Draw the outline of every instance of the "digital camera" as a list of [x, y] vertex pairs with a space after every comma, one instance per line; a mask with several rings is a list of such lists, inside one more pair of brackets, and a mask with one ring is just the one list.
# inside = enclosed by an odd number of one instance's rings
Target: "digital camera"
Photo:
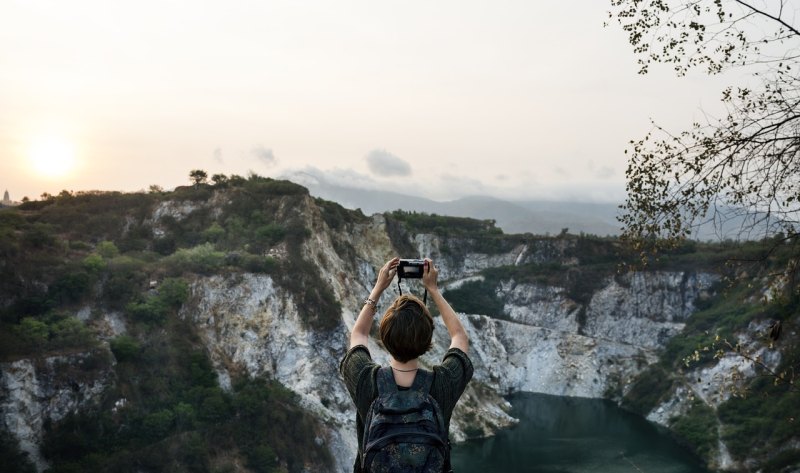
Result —
[[397, 268], [397, 274], [399, 279], [410, 278], [418, 278], [416, 279], [423, 278], [425, 261], [422, 259], [400, 259]]

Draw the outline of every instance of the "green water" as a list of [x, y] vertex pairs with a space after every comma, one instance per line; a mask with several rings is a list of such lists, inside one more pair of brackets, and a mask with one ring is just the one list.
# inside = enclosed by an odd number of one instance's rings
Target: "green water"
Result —
[[513, 406], [512, 415], [521, 420], [516, 427], [502, 432], [493, 438], [471, 441], [453, 447], [452, 460], [455, 473], [518, 472], [564, 473], [707, 473], [698, 460], [676, 443], [665, 433], [644, 419], [624, 411], [607, 401], [525, 393], [513, 396], [510, 400]]

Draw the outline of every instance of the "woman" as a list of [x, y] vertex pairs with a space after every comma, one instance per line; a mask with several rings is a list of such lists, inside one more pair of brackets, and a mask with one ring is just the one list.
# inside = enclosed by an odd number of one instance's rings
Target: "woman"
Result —
[[[374, 288], [364, 303], [350, 335], [349, 349], [340, 364], [340, 371], [357, 411], [358, 454], [354, 467], [354, 472], [362, 472], [363, 441], [365, 425], [372, 403], [378, 396], [378, 375], [381, 367], [373, 361], [367, 346], [370, 330], [380, 297], [393, 281], [400, 260], [396, 257], [387, 262], [380, 270]], [[394, 381], [400, 390], [411, 388], [417, 376], [423, 369], [419, 367], [419, 357], [430, 349], [434, 325], [432, 316], [423, 302], [413, 296], [404, 295], [396, 298], [380, 320], [380, 338], [391, 357], [389, 363]], [[452, 411], [473, 374], [473, 366], [467, 354], [469, 343], [467, 333], [453, 310], [439, 291], [437, 284], [438, 271], [431, 260], [426, 258], [423, 272], [422, 283], [439, 311], [450, 336], [451, 343], [440, 364], [433, 366], [429, 395], [436, 401], [444, 419], [445, 434], [449, 434], [449, 424]]]

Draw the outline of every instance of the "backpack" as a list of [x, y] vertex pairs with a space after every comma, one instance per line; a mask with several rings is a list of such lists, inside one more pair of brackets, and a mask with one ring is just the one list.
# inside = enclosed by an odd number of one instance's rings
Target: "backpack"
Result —
[[450, 448], [442, 412], [438, 404], [430, 394], [434, 373], [420, 369], [417, 373], [411, 387], [407, 390], [398, 390], [390, 366], [378, 369], [378, 396], [372, 403], [366, 418], [361, 461], [362, 471], [366, 473], [439, 473], [450, 471]]

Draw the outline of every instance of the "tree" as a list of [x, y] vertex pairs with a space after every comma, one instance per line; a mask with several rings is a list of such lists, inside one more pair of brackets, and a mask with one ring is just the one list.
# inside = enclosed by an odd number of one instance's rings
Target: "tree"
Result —
[[[767, 348], [773, 349], [779, 341], [781, 321], [795, 323], [800, 297], [798, 290], [798, 219], [800, 215], [800, 56], [800, 20], [796, 5], [787, 1], [723, 0], [611, 0], [611, 16], [627, 33], [644, 75], [654, 63], [670, 64], [680, 77], [696, 67], [712, 75], [737, 67], [750, 73], [748, 84], [728, 87], [720, 95], [726, 111], [721, 118], [709, 117], [675, 134], [655, 124], [653, 130], [640, 140], [631, 142], [627, 172], [627, 196], [621, 221], [625, 227], [623, 237], [632, 242], [645, 263], [654, 252], [678, 245], [702, 223], [711, 222], [720, 232], [724, 224], [736, 221], [737, 237], [762, 237], [772, 248], [758, 261], [768, 264], [769, 255], [791, 243], [788, 261], [784, 261], [785, 284], [780, 285], [787, 298], [759, 315], [773, 318]], [[718, 325], [716, 339], [683, 360], [688, 365], [712, 358], [733, 357], [727, 377], [737, 381], [748, 366], [755, 368], [758, 377], [746, 385], [777, 398], [768, 402], [758, 399], [758, 405], [796, 405], [797, 352], [792, 342], [783, 341], [782, 360], [777, 369], [764, 362], [760, 354], [760, 341], [752, 346], [720, 337]], [[770, 412], [769, 431], [783, 431], [795, 422], [794, 414]], [[747, 445], [752, 444], [755, 421], [739, 418], [738, 425], [726, 428], [726, 444], [736, 432], [747, 432]], [[721, 404], [722, 411], [735, 409], [736, 402]], [[721, 424], [729, 424], [736, 416], [723, 417]], [[780, 450], [785, 446], [767, 444], [771, 449]], [[775, 437], [779, 443], [792, 434]], [[741, 271], [735, 276], [754, 279]], [[752, 455], [759, 447], [751, 447], [747, 454]]]
[[800, 65], [800, 18], [787, 2], [754, 2], [735, 0], [611, 0], [612, 10], [608, 15], [621, 25], [637, 55], [641, 74], [646, 74], [653, 63], [669, 63], [680, 77], [693, 68], [703, 68], [711, 76], [732, 68], [745, 68], [758, 83], [754, 86], [730, 86], [722, 92], [721, 99], [726, 109], [726, 116], [718, 118], [709, 117], [678, 133], [672, 133], [655, 124], [653, 130], [640, 140], [632, 141], [626, 174], [628, 195], [621, 220], [625, 227], [624, 237], [632, 241], [645, 260], [652, 252], [680, 242], [701, 224], [711, 222], [719, 233], [723, 225], [736, 222], [736, 236], [763, 237], [783, 232], [785, 242], [797, 242], [798, 212], [800, 208]]
[[211, 179], [214, 184], [219, 187], [223, 187], [227, 184], [228, 180], [228, 177], [224, 174], [218, 174], [220, 173], [212, 175]]
[[189, 176], [194, 185], [197, 186], [202, 183], [206, 183], [208, 176], [204, 170], [197, 169], [190, 171]]

